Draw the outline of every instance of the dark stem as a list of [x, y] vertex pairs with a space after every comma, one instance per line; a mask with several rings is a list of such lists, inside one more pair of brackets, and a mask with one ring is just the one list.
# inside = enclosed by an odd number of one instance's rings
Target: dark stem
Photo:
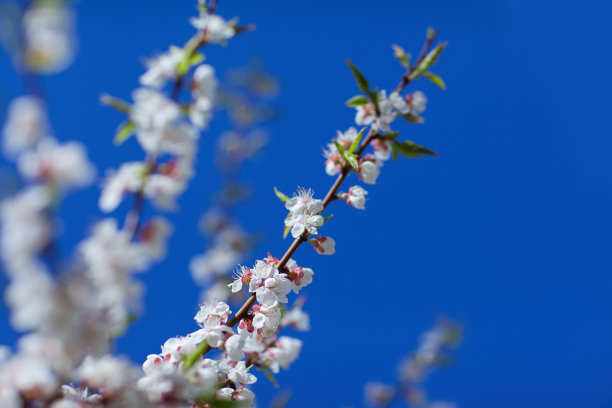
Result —
[[[344, 181], [347, 177], [351, 170], [350, 165], [346, 164], [323, 200], [323, 204], [324, 210], [333, 201], [335, 200], [337, 192]], [[280, 271], [282, 270], [302, 243], [306, 242], [310, 234], [305, 230], [299, 237], [294, 240], [279, 262], [276, 267]], [[246, 316], [249, 311], [256, 301], [256, 295], [253, 293], [234, 316], [226, 323], [227, 326], [232, 327], [236, 325], [242, 318]], [[355, 153], [358, 159], [359, 159], [367, 147], [378, 135], [378, 133], [370, 130], [364, 141]]]
[[394, 91], [398, 92], [402, 91], [414, 78], [412, 78], [412, 74], [417, 66], [421, 63], [428, 53], [433, 43], [437, 37], [439, 31], [435, 30], [433, 35], [427, 37], [425, 42], [415, 62], [408, 67], [400, 82]]

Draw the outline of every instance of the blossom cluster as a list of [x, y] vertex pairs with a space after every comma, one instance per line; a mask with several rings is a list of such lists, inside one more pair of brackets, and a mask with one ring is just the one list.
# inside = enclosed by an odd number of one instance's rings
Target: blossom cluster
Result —
[[[0, 346], [0, 406], [9, 408], [26, 406], [60, 408], [129, 407], [207, 407], [223, 402], [252, 407], [256, 395], [247, 387], [257, 381], [256, 369], [271, 377], [297, 360], [303, 341], [280, 333], [287, 327], [302, 331], [310, 329], [310, 316], [302, 310], [305, 298], [299, 298], [288, 308], [290, 292], [297, 294], [313, 281], [314, 270], [300, 266], [291, 258], [301, 244], [308, 240], [319, 254], [335, 254], [335, 240], [318, 234], [328, 219], [322, 215], [332, 201], [341, 199], [354, 208], [364, 210], [368, 191], [356, 184], [345, 193], [338, 189], [352, 171], [366, 184], [375, 184], [384, 161], [401, 154], [410, 158], [432, 152], [409, 141], [399, 141], [390, 126], [397, 116], [420, 124], [427, 99], [419, 91], [402, 96], [404, 86], [424, 72], [437, 79], [428, 70], [444, 47], [440, 45], [421, 56], [412, 66], [404, 62], [406, 72], [399, 87], [387, 96], [387, 91], [370, 90], [368, 81], [350, 64], [362, 94], [349, 101], [357, 109], [356, 124], [365, 128], [340, 131], [325, 151], [327, 173], [339, 177], [323, 200], [314, 198], [313, 190], [301, 188], [291, 199], [276, 191], [289, 212], [284, 221], [286, 234], [290, 232], [295, 241], [280, 259], [269, 254], [249, 268], [240, 265], [235, 279], [213, 291], [194, 317], [199, 328], [187, 335], [166, 339], [159, 354], [150, 354], [140, 368], [125, 358], [113, 355], [113, 340], [123, 334], [132, 320], [142, 313], [143, 286], [136, 277], [166, 256], [168, 239], [174, 227], [160, 215], [142, 221], [142, 207], [148, 202], [161, 211], [177, 209], [177, 200], [193, 177], [200, 133], [207, 129], [219, 96], [219, 80], [199, 49], [208, 44], [222, 44], [246, 29], [215, 14], [216, 2], [199, 1], [199, 16], [189, 20], [197, 32], [183, 47], [171, 46], [168, 51], [148, 60], [138, 88], [132, 92], [132, 103], [106, 95], [102, 101], [126, 115], [114, 139], [118, 145], [133, 136], [144, 152], [144, 160], [124, 163], [106, 176], [98, 204], [103, 213], [113, 212], [130, 195], [134, 204], [122, 226], [114, 217], [103, 218], [92, 226], [90, 234], [79, 243], [69, 261], [62, 259], [56, 248], [61, 229], [55, 215], [68, 191], [91, 184], [96, 172], [83, 146], [75, 142], [59, 142], [53, 135], [44, 99], [33, 88], [11, 102], [2, 133], [4, 151], [26, 183], [24, 188], [0, 204], [0, 252], [9, 283], [5, 294], [14, 328], [24, 333], [13, 350]], [[66, 67], [74, 57], [73, 14], [63, 1], [40, 1], [29, 2], [20, 21], [23, 48], [15, 55], [19, 63], [35, 73], [53, 73]], [[237, 249], [246, 239], [240, 228], [212, 211], [204, 223], [220, 236], [212, 250], [192, 261], [192, 273], [201, 278], [212, 270], [219, 276], [245, 254]], [[416, 401], [420, 382], [441, 357], [442, 349], [450, 344], [456, 330], [445, 324], [428, 333], [417, 353], [402, 365], [400, 383], [406, 387], [400, 390], [408, 401]], [[220, 138], [220, 146], [233, 154], [239, 168], [250, 150], [241, 142], [259, 142], [249, 126], [256, 122], [243, 108], [235, 110], [237, 129]], [[243, 288], [251, 295], [233, 315], [226, 293], [241, 293]], [[435, 35], [428, 34], [428, 51]], [[371, 145], [373, 153], [364, 153]]]
[[[228, 324], [228, 318], [231, 313], [230, 307], [224, 302], [205, 302], [194, 318], [201, 328], [185, 336], [170, 338], [163, 344], [161, 354], [150, 354], [143, 366], [145, 375], [138, 381], [138, 386], [148, 397], [150, 401], [157, 404], [175, 401], [187, 401], [192, 403], [203, 398], [209, 400], [231, 399], [240, 405], [250, 406], [255, 395], [244, 386], [257, 382], [257, 378], [251, 371], [252, 366], [278, 374], [281, 367], [286, 369], [298, 357], [302, 344], [301, 340], [286, 336], [276, 336], [280, 328], [289, 326], [299, 330], [307, 330], [309, 326], [308, 315], [303, 312], [300, 305], [288, 311], [280, 306], [288, 301], [287, 294], [292, 291], [297, 292], [312, 281], [313, 271], [308, 268], [298, 267], [293, 259], [288, 262], [282, 273], [277, 269], [278, 259], [269, 255], [265, 259], [257, 261], [253, 268], [242, 268], [239, 276], [231, 285], [231, 290], [238, 293], [245, 285], [255, 295], [258, 303], [254, 305], [252, 313], [240, 320], [236, 330]], [[216, 358], [200, 358], [211, 349], [219, 351]]]

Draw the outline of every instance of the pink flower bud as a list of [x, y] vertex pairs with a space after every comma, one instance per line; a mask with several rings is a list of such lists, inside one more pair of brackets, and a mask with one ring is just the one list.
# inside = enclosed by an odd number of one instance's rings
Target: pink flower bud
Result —
[[328, 237], [321, 237], [320, 234], [315, 245], [314, 243], [314, 248], [319, 254], [326, 255], [330, 255], [335, 253], [335, 242], [332, 238]]

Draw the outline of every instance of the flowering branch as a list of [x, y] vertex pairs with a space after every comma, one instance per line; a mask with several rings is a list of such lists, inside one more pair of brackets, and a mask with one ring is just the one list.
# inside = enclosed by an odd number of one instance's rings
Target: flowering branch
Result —
[[[430, 29], [421, 52], [414, 64], [405, 64], [407, 70], [396, 90], [391, 96], [391, 102], [386, 102], [382, 108], [381, 97], [386, 99], [386, 94], [377, 90], [371, 91], [369, 84], [365, 78], [350, 61], [348, 63], [361, 90], [368, 95], [369, 99], [360, 99], [357, 105], [362, 111], [358, 112], [357, 121], [372, 125], [366, 137], [361, 143], [359, 147], [355, 150], [356, 145], [360, 140], [363, 130], [350, 141], [349, 145], [342, 147], [338, 142], [334, 142], [340, 157], [336, 157], [332, 163], [334, 167], [333, 172], [338, 172], [339, 166], [339, 175], [327, 193], [316, 213], [321, 214], [333, 200], [338, 198], [338, 192], [343, 183], [352, 171], [356, 171], [357, 163], [361, 163], [367, 166], [368, 161], [363, 162], [362, 157], [367, 147], [379, 138], [383, 141], [377, 145], [378, 149], [382, 150], [386, 148], [385, 143], [392, 140], [395, 155], [397, 151], [410, 157], [434, 153], [411, 142], [403, 142], [409, 145], [396, 143], [397, 133], [391, 132], [388, 124], [394, 119], [391, 109], [396, 108], [405, 115], [414, 115], [406, 102], [398, 99], [398, 94], [414, 79], [424, 73], [428, 72], [429, 67], [435, 63], [439, 54], [446, 45], [438, 45], [432, 52], [431, 47], [437, 35], [437, 31]], [[311, 229], [302, 227], [302, 232], [294, 235], [295, 239], [279, 261], [273, 265], [280, 273], [290, 272], [286, 266], [299, 247], [306, 242], [311, 234]], [[234, 315], [224, 324], [228, 327], [233, 327], [248, 316], [258, 300], [258, 292], [254, 291], [251, 295]], [[364, 105], [371, 105], [371, 120], [363, 119]], [[408, 58], [405, 53], [401, 53], [399, 60], [405, 62]], [[189, 361], [194, 361], [193, 358], [200, 350], [189, 356]], [[201, 355], [205, 355], [211, 349], [207, 347]], [[359, 172], [368, 173], [367, 169], [361, 168]], [[373, 178], [366, 174], [362, 174], [363, 178]], [[286, 201], [282, 194], [277, 192], [280, 198]], [[361, 197], [367, 194], [362, 188]], [[311, 198], [297, 197], [306, 201]], [[384, 129], [389, 133], [379, 133]], [[398, 53], [396, 47], [396, 58]]]
[[[107, 353], [106, 340], [120, 335], [139, 311], [142, 287], [132, 275], [164, 257], [171, 224], [159, 216], [140, 226], [144, 203], [171, 210], [193, 176], [198, 136], [210, 123], [218, 84], [213, 66], [202, 63], [205, 57], [198, 52], [207, 44], [222, 44], [247, 29], [216, 15], [216, 1], [200, 1], [199, 16], [190, 20], [198, 32], [182, 47], [173, 47], [149, 62], [130, 103], [106, 95], [102, 101], [128, 116], [118, 129], [115, 140], [118, 145], [133, 135], [146, 153], [144, 161], [124, 163], [108, 175], [98, 204], [103, 212], [113, 212], [129, 193], [135, 199], [121, 229], [112, 217], [98, 222], [91, 235], [79, 243], [71, 271], [53, 276], [41, 259], [54, 234], [49, 216], [58, 194], [90, 182], [94, 171], [79, 145], [59, 145], [49, 134], [43, 103], [35, 98], [13, 100], [4, 130], [5, 147], [17, 156], [19, 172], [33, 183], [1, 206], [2, 236], [0, 247], [11, 282], [6, 292], [16, 329], [30, 331], [20, 339], [16, 353], [0, 349], [0, 406], [80, 406], [90, 408], [103, 406], [152, 407], [181, 405], [208, 408], [222, 401], [251, 406], [255, 395], [246, 387], [258, 380], [249, 370], [256, 366], [273, 380], [273, 375], [296, 360], [303, 344], [301, 340], [278, 334], [284, 326], [307, 331], [309, 316], [301, 310], [303, 301], [298, 298], [291, 310], [285, 307], [290, 291], [297, 293], [312, 282], [314, 272], [291, 259], [303, 242], [310, 242], [318, 253], [331, 256], [335, 251], [335, 241], [329, 237], [315, 236], [328, 219], [322, 215], [332, 201], [342, 200], [356, 209], [365, 210], [367, 190], [356, 184], [343, 193], [340, 189], [351, 173], [357, 173], [364, 184], [375, 184], [384, 161], [399, 155], [413, 158], [436, 153], [407, 140], [400, 141], [390, 125], [399, 116], [411, 123], [421, 123], [426, 101], [423, 92], [400, 94], [415, 78], [424, 77], [444, 88], [443, 80], [429, 70], [446, 44], [433, 45], [437, 32], [429, 30], [426, 41], [414, 64], [402, 48], [395, 46], [395, 56], [406, 69], [399, 86], [391, 93], [371, 87], [366, 78], [349, 60], [348, 64], [361, 92], [346, 103], [356, 109], [355, 123], [362, 129], [350, 128], [333, 139], [324, 152], [326, 173], [337, 177], [322, 201], [313, 197], [313, 191], [301, 189], [291, 198], [275, 190], [289, 212], [284, 221], [286, 235], [290, 232], [294, 240], [280, 259], [269, 254], [250, 268], [240, 267], [238, 278], [228, 285], [234, 294], [246, 286], [251, 295], [234, 315], [225, 302], [205, 302], [194, 318], [200, 328], [186, 336], [170, 338], [163, 344], [161, 354], [149, 354], [140, 371], [125, 359]], [[58, 70], [73, 58], [65, 22], [70, 14], [61, 1], [33, 1], [23, 20], [26, 34], [24, 60], [36, 70]], [[181, 103], [181, 94], [188, 85], [190, 99]], [[213, 358], [201, 358], [214, 350]], [[58, 36], [49, 42], [47, 35]], [[76, 382], [78, 388], [65, 384]]]

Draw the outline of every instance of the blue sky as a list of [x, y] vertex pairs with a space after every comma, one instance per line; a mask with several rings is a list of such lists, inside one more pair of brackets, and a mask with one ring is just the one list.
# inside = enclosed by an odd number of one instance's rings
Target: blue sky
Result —
[[[421, 80], [413, 85], [429, 97], [425, 125], [397, 124], [400, 135], [437, 151], [441, 156], [386, 164], [377, 185], [371, 188], [365, 213], [336, 203], [330, 207], [335, 216], [324, 232], [336, 239], [336, 256], [322, 257], [305, 247], [294, 258], [315, 270], [315, 283], [306, 290], [313, 330], [305, 335], [302, 355], [289, 371], [277, 376], [282, 387], [294, 389], [290, 406], [362, 406], [362, 384], [370, 380], [392, 381], [400, 358], [416, 347], [416, 338], [444, 313], [465, 325], [465, 341], [456, 352], [453, 367], [434, 373], [426, 385], [431, 398], [454, 400], [461, 407], [608, 407], [612, 405], [612, 328], [611, 221], [612, 193], [609, 127], [610, 59], [604, 39], [610, 38], [609, 7], [598, 2], [458, 1], [366, 1], [264, 2], [219, 0], [219, 14], [257, 25], [256, 31], [232, 40], [228, 48], [211, 48], [207, 58], [219, 71], [244, 64], [254, 55], [261, 55], [283, 86], [278, 100], [282, 118], [268, 127], [272, 141], [246, 171], [243, 178], [257, 190], [251, 202], [238, 213], [243, 224], [267, 237], [254, 256], [281, 255], [289, 244], [280, 237], [285, 210], [272, 193], [273, 185], [288, 193], [298, 186], [312, 187], [322, 197], [334, 180], [324, 174], [321, 147], [339, 130], [351, 126], [354, 114], [343, 102], [358, 91], [344, 59], [351, 58], [372, 83], [383, 88], [393, 88], [402, 72], [392, 56], [392, 43], [418, 52], [427, 26], [438, 27], [449, 45], [435, 70], [449, 85], [446, 93]], [[76, 63], [66, 72], [46, 80], [54, 129], [61, 140], [76, 139], [85, 142], [102, 175], [105, 169], [143, 156], [135, 142], [116, 148], [110, 143], [120, 115], [100, 106], [97, 98], [104, 91], [127, 99], [143, 70], [140, 58], [183, 42], [193, 32], [186, 19], [194, 14], [193, 1], [88, 1], [78, 3], [80, 50]], [[139, 360], [156, 351], [166, 338], [193, 331], [198, 292], [188, 273], [189, 258], [205, 244], [193, 224], [220, 183], [211, 160], [212, 138], [203, 136], [196, 180], [181, 201], [181, 213], [169, 215], [175, 226], [170, 259], [143, 277], [148, 286], [146, 313], [119, 343], [119, 350]], [[96, 208], [98, 190], [92, 188], [69, 197], [63, 209], [66, 231], [60, 245], [65, 256], [100, 215]], [[0, 56], [0, 101], [2, 105], [21, 91], [5, 55]], [[262, 377], [256, 387], [264, 407], [276, 392]], [[1, 306], [0, 343], [14, 342]], [[216, 135], [228, 126], [222, 118], [214, 123], [209, 134]]]

